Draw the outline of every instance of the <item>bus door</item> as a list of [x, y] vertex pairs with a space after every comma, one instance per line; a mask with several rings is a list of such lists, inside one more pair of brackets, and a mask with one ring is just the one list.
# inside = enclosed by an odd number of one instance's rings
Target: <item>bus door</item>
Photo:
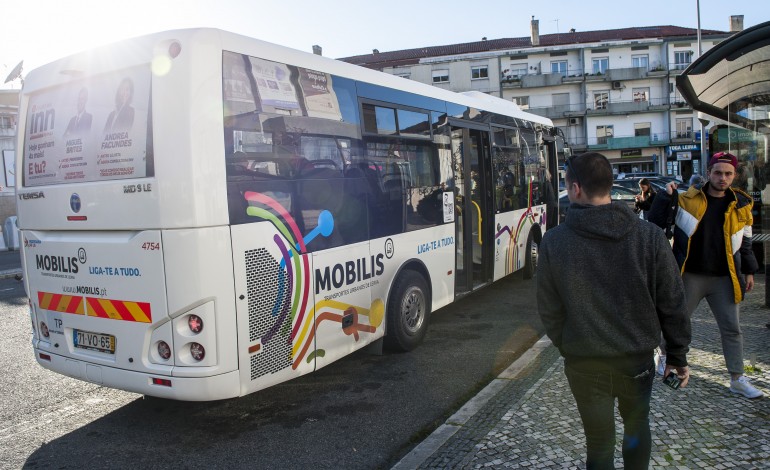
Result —
[[549, 188], [542, 187], [544, 201], [546, 204], [546, 230], [555, 227], [558, 223], [558, 193], [559, 195], [558, 182], [559, 178], [558, 171], [558, 155], [560, 152], [559, 147], [561, 147], [563, 152], [563, 142], [559, 136], [553, 137], [549, 135], [543, 135], [544, 144], [543, 148], [546, 165], [544, 170], [545, 174], [543, 181], [543, 185], [550, 185]]
[[451, 142], [457, 194], [456, 229], [456, 292], [461, 293], [470, 291], [482, 285], [492, 281], [493, 241], [492, 233], [494, 220], [492, 205], [492, 181], [489, 142], [489, 130], [482, 127], [472, 127], [453, 125], [451, 132]]

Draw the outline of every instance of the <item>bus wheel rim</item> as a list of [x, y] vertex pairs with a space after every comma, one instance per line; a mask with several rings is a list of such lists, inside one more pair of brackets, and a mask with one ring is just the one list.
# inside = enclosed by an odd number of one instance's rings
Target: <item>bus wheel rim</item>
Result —
[[413, 286], [406, 291], [401, 303], [401, 314], [403, 323], [405, 328], [409, 333], [414, 334], [420, 330], [425, 318], [425, 296], [421, 289]]

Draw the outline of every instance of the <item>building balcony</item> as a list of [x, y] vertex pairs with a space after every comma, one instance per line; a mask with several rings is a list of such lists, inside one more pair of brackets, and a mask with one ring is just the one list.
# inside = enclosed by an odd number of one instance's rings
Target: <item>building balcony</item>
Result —
[[647, 78], [647, 67], [633, 67], [631, 68], [624, 68], [608, 69], [606, 74], [608, 82], [609, 81], [637, 80]]
[[592, 107], [594, 104], [587, 106], [583, 103], [577, 104], [559, 105], [544, 107], [529, 107], [525, 111], [552, 119], [556, 119], [583, 116], [622, 115], [655, 112], [666, 112], [670, 109], [674, 110], [679, 109], [690, 109], [689, 105], [685, 102], [676, 102], [669, 104], [667, 98], [655, 98], [648, 100], [622, 101], [615, 101], [607, 103], [603, 103], [597, 108]]
[[586, 108], [584, 104], [574, 104], [572, 105], [559, 105], [546, 107], [530, 108], [527, 111], [531, 113], [546, 117], [552, 119], [557, 119], [581, 116], [585, 114]]
[[671, 145], [678, 145], [695, 143], [699, 142], [700, 138], [700, 132], [684, 131], [686, 132], [677, 132], [671, 133]]
[[0, 127], [0, 137], [14, 137], [16, 133], [16, 128], [14, 127]]
[[501, 80], [501, 84], [503, 88], [533, 88], [555, 86], [563, 84], [563, 75], [559, 73], [548, 73], [546, 74], [539, 74], [511, 75], [504, 76]]
[[651, 70], [646, 67], [612, 68], [602, 72], [594, 73], [580, 69], [576, 69], [563, 73], [528, 73], [519, 75], [507, 73], [501, 76], [501, 84], [503, 88], [533, 88], [555, 86], [565, 84], [587, 82], [641, 80], [650, 77], [662, 77], [668, 75], [668, 70], [659, 66]]
[[658, 99], [627, 101], [617, 101], [606, 103], [602, 103], [596, 107], [588, 107], [585, 112], [589, 115], [608, 115], [627, 114], [649, 112], [660, 112], [667, 111], [669, 107], [665, 99], [657, 98]]
[[681, 74], [690, 64], [691, 63], [687, 63], [683, 64], [670, 64], [669, 67], [670, 73], [672, 76], [676, 76], [681, 75]]
[[671, 102], [671, 109], [674, 110], [689, 110], [691, 109], [690, 105], [686, 102], [680, 97], [679, 98], [678, 96], [676, 100]]
[[648, 136], [617, 136], [600, 138], [600, 137], [587, 138], [587, 146], [589, 150], [613, 150], [639, 148], [662, 147], [670, 145], [699, 144], [699, 132], [668, 132], [654, 133]]

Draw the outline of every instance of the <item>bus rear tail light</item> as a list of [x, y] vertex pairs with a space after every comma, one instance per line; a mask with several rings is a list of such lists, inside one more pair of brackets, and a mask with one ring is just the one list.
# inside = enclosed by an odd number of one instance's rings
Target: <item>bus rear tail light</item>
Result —
[[41, 321], [40, 324], [40, 329], [41, 333], [45, 338], [49, 338], [50, 336], [49, 330], [46, 323], [43, 321]]
[[179, 42], [175, 41], [169, 45], [168, 52], [169, 56], [173, 59], [177, 57], [181, 52], [181, 45]]
[[39, 353], [39, 355], [40, 359], [45, 360], [50, 362], [51, 360], [51, 356], [48, 354], [43, 353]]
[[188, 325], [191, 331], [196, 334], [200, 333], [203, 329], [203, 321], [198, 315], [192, 314], [188, 317]]
[[171, 380], [167, 379], [156, 378], [152, 378], [152, 384], [155, 385], [170, 387], [172, 386]]
[[194, 342], [190, 344], [190, 353], [193, 358], [198, 361], [202, 361], [205, 357], [205, 348], [199, 343]]
[[171, 349], [169, 345], [164, 341], [159, 341], [157, 345], [157, 348], [158, 354], [162, 359], [167, 360], [171, 357]]

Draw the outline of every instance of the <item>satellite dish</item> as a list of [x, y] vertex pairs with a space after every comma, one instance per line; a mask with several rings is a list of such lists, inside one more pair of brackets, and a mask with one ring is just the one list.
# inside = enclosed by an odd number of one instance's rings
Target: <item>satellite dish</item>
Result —
[[23, 67], [23, 60], [17, 64], [6, 78], [4, 83], [8, 83], [17, 79], [21, 77], [21, 75]]

